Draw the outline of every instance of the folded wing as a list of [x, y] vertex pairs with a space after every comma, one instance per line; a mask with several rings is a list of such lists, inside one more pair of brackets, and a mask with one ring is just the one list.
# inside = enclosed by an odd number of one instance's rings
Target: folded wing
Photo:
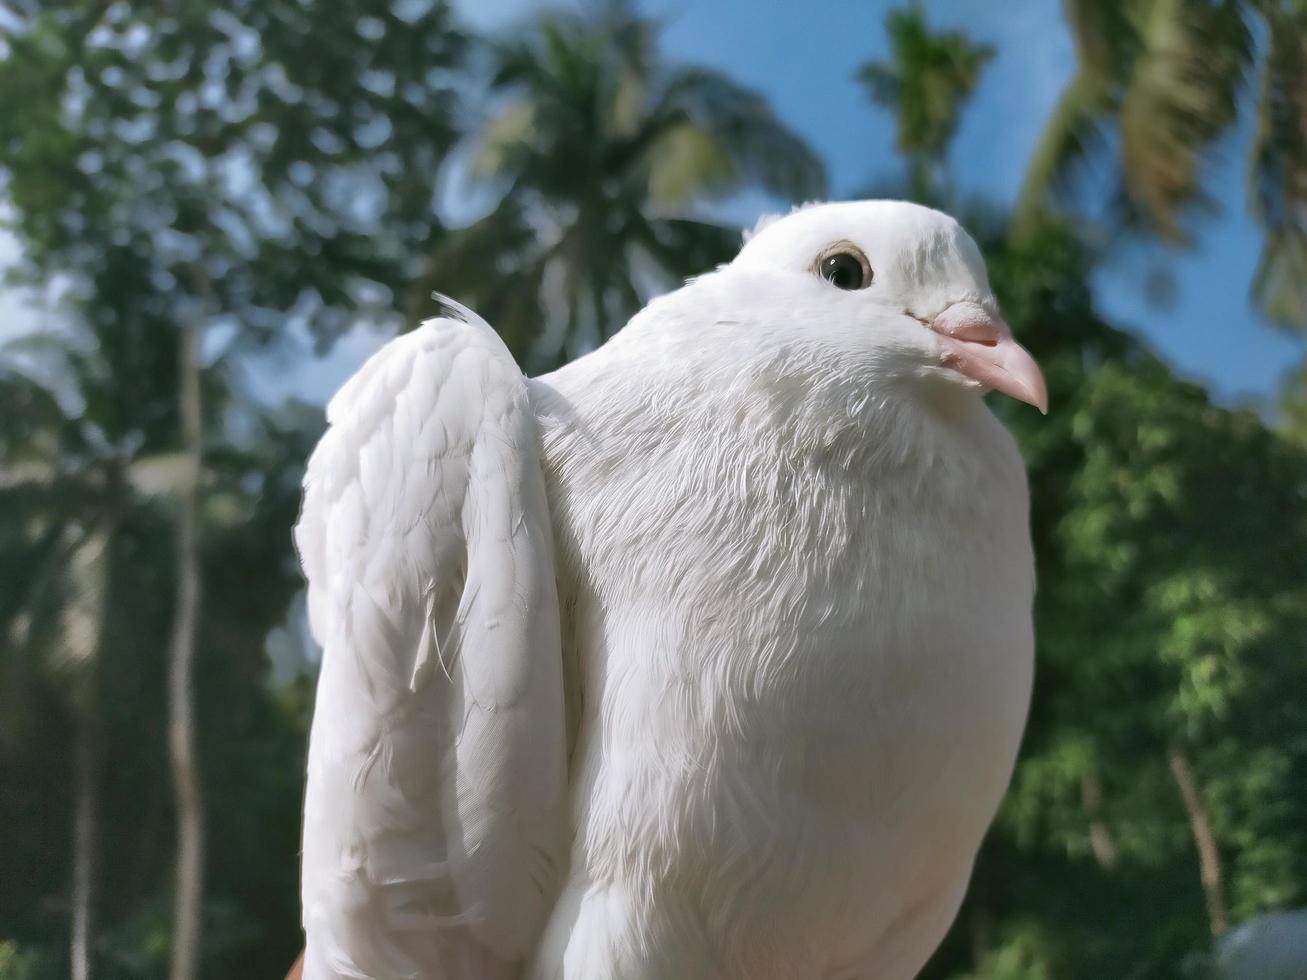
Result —
[[294, 534], [308, 582], [309, 619], [324, 653], [310, 743], [304, 826], [302, 895], [307, 944], [305, 978], [353, 977], [485, 980], [518, 975], [551, 906], [566, 854], [565, 751], [559, 622], [552, 543], [535, 426], [523, 377], [494, 331], [472, 312], [457, 308], [456, 316], [434, 320], [388, 344], [339, 392], [328, 407], [329, 427], [307, 466], [303, 512]]

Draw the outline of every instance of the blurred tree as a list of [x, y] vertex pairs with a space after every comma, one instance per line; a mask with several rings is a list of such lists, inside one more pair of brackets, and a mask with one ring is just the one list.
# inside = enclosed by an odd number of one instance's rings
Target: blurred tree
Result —
[[491, 91], [494, 113], [476, 135], [472, 172], [503, 195], [489, 216], [445, 240], [432, 256], [410, 322], [430, 310], [429, 290], [448, 285], [496, 326], [520, 360], [539, 368], [592, 348], [623, 325], [653, 291], [732, 257], [739, 232], [695, 217], [694, 204], [753, 186], [793, 201], [823, 194], [823, 166], [804, 143], [778, 121], [763, 98], [716, 72], [696, 67], [669, 67], [658, 60], [656, 24], [638, 16], [633, 3], [617, 0], [583, 13], [548, 12], [523, 35], [495, 47]]
[[[38, 658], [47, 673], [63, 680], [73, 725], [73, 820], [69, 968], [73, 980], [85, 980], [90, 974], [99, 837], [101, 732], [97, 669], [108, 608], [110, 543], [129, 499], [133, 477], [151, 492], [164, 491], [194, 479], [187, 462], [174, 454], [140, 459], [128, 466], [105, 445], [91, 422], [64, 412], [57, 395], [21, 369], [35, 367], [23, 353], [58, 354], [64, 386], [85, 374], [87, 358], [53, 338], [37, 335], [9, 342], [0, 352], [0, 394], [15, 412], [14, 424], [0, 446], [0, 500], [10, 504], [19, 520], [10, 543], [26, 542], [36, 549], [26, 557], [42, 572], [12, 581], [5, 616], [15, 627], [15, 645], [28, 662]], [[8, 727], [0, 735], [11, 739], [28, 724], [25, 700], [33, 688], [21, 679], [19, 662], [5, 663]]]
[[[1112, 180], [1107, 218], [1116, 229], [1141, 229], [1175, 245], [1191, 241], [1194, 215], [1217, 207], [1208, 187], [1206, 163], [1221, 143], [1250, 112], [1256, 125], [1249, 158], [1252, 214], [1264, 230], [1264, 247], [1252, 287], [1254, 302], [1273, 323], [1307, 331], [1307, 6], [1290, 0], [1065, 0], [1066, 18], [1076, 46], [1077, 69], [1048, 124], [1028, 168], [1017, 209], [1019, 226], [1026, 224], [1053, 203], [1084, 204], [1086, 183], [1105, 168]], [[1255, 92], [1248, 89], [1252, 74], [1259, 75]]]
[[907, 160], [910, 195], [914, 200], [936, 200], [947, 196], [945, 161], [946, 152], [958, 125], [960, 110], [973, 93], [983, 69], [995, 53], [991, 46], [974, 43], [961, 32], [931, 32], [920, 6], [890, 10], [885, 19], [885, 26], [892, 52], [888, 61], [864, 63], [857, 75], [874, 103], [894, 113], [897, 123], [897, 151]]
[[[204, 811], [214, 809], [199, 793], [193, 661], [213, 623], [199, 608], [209, 450], [226, 452], [227, 369], [237, 353], [276, 340], [297, 323], [326, 343], [358, 316], [392, 316], [391, 297], [405, 290], [441, 229], [433, 207], [438, 166], [453, 142], [456, 105], [449, 72], [460, 64], [465, 46], [444, 4], [419, 0], [351, 0], [320, 18], [293, 0], [199, 4], [68, 1], [9, 5], [0, 42], [0, 173], [24, 247], [25, 273], [36, 282], [65, 278], [72, 284], [75, 311], [97, 349], [98, 370], [80, 379], [86, 417], [106, 455], [124, 465], [161, 452], [181, 452], [193, 476], [174, 492], [176, 521], [169, 737], [179, 831], [171, 973], [176, 978], [196, 976], [200, 946]], [[87, 583], [105, 567], [72, 550], [63, 557], [73, 579], [83, 565], [85, 582], [72, 588], [68, 601], [106, 590]], [[81, 516], [96, 554], [112, 553], [108, 529]], [[82, 971], [90, 939], [78, 925], [73, 962]], [[90, 884], [79, 888], [78, 922], [90, 922]], [[288, 560], [287, 542], [281, 541], [280, 565]]]

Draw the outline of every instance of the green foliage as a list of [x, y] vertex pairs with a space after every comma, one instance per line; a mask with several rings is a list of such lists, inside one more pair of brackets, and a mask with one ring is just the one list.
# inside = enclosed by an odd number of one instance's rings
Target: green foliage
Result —
[[1014, 929], [1003, 946], [985, 953], [977, 966], [976, 972], [963, 975], [957, 980], [1053, 980], [1057, 975], [1050, 967], [1051, 958], [1046, 948], [1048, 943], [1037, 928], [1031, 928], [1027, 930]]
[[1307, 360], [1303, 360], [1285, 381], [1280, 398], [1280, 406], [1283, 417], [1283, 429], [1286, 435], [1300, 445], [1307, 446]]
[[0, 980], [35, 980], [39, 975], [39, 957], [32, 953], [22, 950], [13, 942], [0, 940]]

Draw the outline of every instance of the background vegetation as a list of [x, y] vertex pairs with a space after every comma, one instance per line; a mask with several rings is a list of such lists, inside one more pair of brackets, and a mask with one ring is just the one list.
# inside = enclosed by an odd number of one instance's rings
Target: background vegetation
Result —
[[[322, 425], [320, 409], [267, 393], [251, 366], [282, 363], [305, 335], [323, 352], [356, 321], [401, 331], [431, 310], [430, 289], [447, 289], [487, 314], [527, 369], [542, 370], [601, 342], [653, 293], [731, 256], [739, 233], [712, 220], [714, 205], [750, 188], [787, 202], [824, 194], [824, 165], [756, 93], [714, 70], [665, 60], [655, 25], [625, 3], [543, 14], [509, 37], [474, 37], [440, 0], [336, 0], [327, 17], [300, 0], [15, 0], [0, 6], [0, 188], [23, 258], [12, 274], [49, 296], [47, 326], [0, 346], [0, 979], [280, 976], [298, 950], [297, 837], [311, 677], [291, 535], [302, 463]], [[1013, 213], [956, 194], [946, 152], [993, 50], [961, 34], [935, 30], [915, 5], [887, 16], [890, 54], [859, 71], [867, 97], [896, 117], [899, 176], [888, 190], [957, 212], [980, 239], [1008, 319], [1045, 368], [1055, 411], [1046, 419], [1003, 402], [1030, 466], [1039, 567], [1037, 693], [1021, 763], [959, 920], [926, 975], [1003, 979], [1205, 976], [1216, 938], [1265, 912], [1307, 905], [1307, 368], [1286, 383], [1279, 410], [1260, 413], [1219, 405], [1095, 309], [1093, 275], [1114, 243], [1132, 240], [1157, 250], [1202, 240], [1210, 152], [1234, 126], [1251, 125], [1251, 207], [1265, 238], [1252, 292], [1268, 320], [1307, 331], [1307, 7], [1292, 0], [1066, 0], [1079, 66], [1044, 131]], [[474, 224], [450, 228], [439, 203], [452, 158], [492, 203]]]

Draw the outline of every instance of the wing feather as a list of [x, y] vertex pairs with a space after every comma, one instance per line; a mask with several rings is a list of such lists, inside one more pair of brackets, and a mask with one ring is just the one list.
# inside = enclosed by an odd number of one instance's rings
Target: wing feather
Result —
[[559, 620], [552, 541], [535, 425], [523, 377], [494, 331], [474, 314], [458, 307], [458, 316], [434, 320], [383, 347], [339, 392], [327, 408], [329, 427], [308, 464], [303, 511], [294, 534], [308, 582], [309, 625], [324, 651], [311, 736], [305, 811], [302, 893], [307, 944], [305, 977], [444, 978], [463, 980], [516, 976], [531, 950], [555, 895], [566, 850], [565, 742]]

